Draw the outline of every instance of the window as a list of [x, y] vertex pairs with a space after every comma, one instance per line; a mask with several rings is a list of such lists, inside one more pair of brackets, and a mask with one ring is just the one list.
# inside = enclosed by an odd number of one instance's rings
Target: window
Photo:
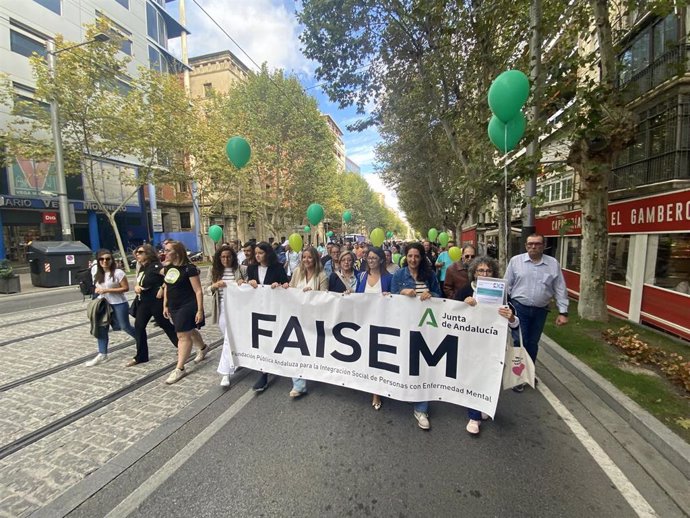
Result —
[[157, 43], [162, 47], [167, 49], [167, 27], [162, 14], [152, 5], [147, 3], [147, 36]]
[[117, 35], [116, 39], [121, 38], [120, 49], [124, 54], [131, 56], [132, 54], [132, 33], [108, 17], [100, 11], [96, 10], [96, 16], [106, 21], [112, 28], [113, 32]]
[[179, 182], [178, 185], [178, 192], [183, 193], [188, 192], [188, 186], [186, 182]]
[[149, 58], [150, 68], [157, 71], [162, 73], [166, 73], [169, 71], [168, 66], [168, 62], [166, 58], [159, 50], [154, 47], [150, 45], [149, 48]]
[[540, 190], [544, 197], [544, 204], [572, 200], [573, 192], [573, 175], [562, 178], [557, 178], [553, 180], [549, 180], [545, 182], [540, 186]]
[[191, 229], [191, 213], [187, 212], [180, 212], [180, 224], [181, 228], [186, 229]]
[[13, 83], [14, 91], [14, 101], [13, 114], [22, 117], [37, 119], [39, 115], [36, 109], [40, 109], [48, 113], [50, 110], [50, 106], [47, 102], [40, 101], [34, 98], [35, 91], [33, 88], [16, 83]]
[[35, 53], [44, 57], [47, 55], [45, 43], [37, 40], [23, 33], [13, 29], [10, 29], [10, 45], [11, 51], [27, 57], [31, 57]]
[[577, 272], [581, 271], [580, 270], [581, 237], [566, 237], [566, 253], [565, 268]]
[[670, 234], [658, 236], [658, 241], [655, 274], [655, 285], [661, 287], [671, 289], [678, 291], [683, 291], [683, 287], [687, 288], [687, 284], [681, 284], [690, 282], [690, 233], [683, 234]]
[[34, 2], [42, 6], [59, 15], [61, 14], [61, 0], [34, 0]]
[[626, 278], [630, 240], [629, 236], [609, 236], [608, 259], [608, 263], [607, 280], [616, 284], [627, 285]]
[[205, 97], [209, 97], [211, 96], [213, 91], [213, 87], [212, 83], [204, 83], [203, 87], [204, 91], [204, 95]]
[[122, 6], [127, 9], [129, 9], [129, 0], [115, 0], [116, 2]]

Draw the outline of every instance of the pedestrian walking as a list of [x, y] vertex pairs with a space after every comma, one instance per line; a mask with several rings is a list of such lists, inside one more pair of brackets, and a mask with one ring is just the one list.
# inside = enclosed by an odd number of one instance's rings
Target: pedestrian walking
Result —
[[[366, 258], [366, 270], [359, 273], [357, 280], [356, 293], [366, 293], [380, 294], [388, 295], [391, 291], [391, 286], [392, 276], [385, 267], [386, 259], [383, 250], [377, 247], [371, 247]], [[381, 410], [382, 402], [380, 395], [376, 394], [372, 394], [372, 400], [371, 404], [375, 411]]]
[[[256, 288], [260, 285], [267, 285], [274, 289], [288, 282], [287, 275], [284, 268], [279, 262], [277, 256], [270, 244], [264, 241], [257, 243], [253, 251], [254, 263], [248, 265], [245, 277], [246, 281], [251, 287]], [[259, 377], [253, 386], [253, 390], [257, 392], [263, 392], [268, 386], [268, 373], [261, 373]], [[238, 281], [239, 285], [243, 281]]]
[[[308, 247], [303, 251], [301, 262], [299, 266], [294, 273], [289, 283], [282, 284], [284, 288], [290, 287], [300, 289], [305, 292], [310, 291], [327, 291], [328, 287], [328, 278], [322, 268], [317, 249], [313, 247]], [[307, 393], [307, 383], [305, 378], [292, 378], [293, 387], [289, 394], [290, 397], [296, 399]]]
[[198, 350], [194, 362], [199, 364], [205, 357], [209, 347], [204, 342], [198, 330], [205, 324], [202, 288], [197, 267], [190, 262], [185, 246], [180, 242], [175, 241], [166, 245], [165, 251], [168, 262], [164, 269], [164, 306], [163, 313], [166, 318], [171, 318], [178, 337], [178, 359], [176, 367], [166, 380], [166, 384], [174, 384], [186, 375], [185, 364], [191, 353], [192, 345], [196, 346]]
[[[391, 293], [414, 297], [418, 297], [422, 302], [432, 297], [441, 297], [439, 284], [431, 263], [426, 258], [424, 246], [419, 241], [408, 245], [405, 258], [406, 262], [404, 266], [394, 274], [391, 283]], [[413, 413], [419, 427], [424, 430], [430, 430], [430, 423], [428, 414], [429, 401], [414, 403], [414, 409]]]
[[[91, 302], [89, 314], [92, 321], [92, 327], [95, 331], [98, 345], [98, 354], [84, 365], [91, 367], [107, 361], [108, 357], [109, 329], [112, 319], [114, 330], [121, 330], [135, 338], [135, 331], [129, 322], [128, 303], [125, 294], [129, 289], [128, 281], [124, 271], [116, 267], [112, 252], [106, 249], [102, 249], [97, 251], [97, 262], [93, 277], [96, 299]], [[110, 314], [110, 319], [106, 318], [97, 323], [93, 321], [97, 314], [91, 308], [101, 307], [106, 313]]]
[[[487, 256], [475, 258], [470, 264], [468, 268], [468, 272], [470, 283], [465, 286], [456, 292], [454, 298], [464, 302], [471, 306], [477, 306], [477, 301], [474, 295], [476, 290], [476, 277], [490, 277], [497, 278], [499, 270], [498, 264], [495, 259]], [[475, 409], [468, 408], [467, 413], [469, 420], [465, 430], [472, 435], [476, 436], [479, 434], [481, 422], [489, 419], [488, 415]], [[498, 307], [498, 312], [502, 317], [507, 318], [510, 329], [516, 329], [520, 326], [520, 321], [515, 315], [514, 309], [509, 305]], [[513, 340], [509, 335], [508, 339]]]
[[125, 366], [129, 367], [149, 361], [149, 354], [146, 328], [152, 317], [158, 325], [165, 333], [172, 344], [176, 347], [178, 346], [178, 338], [173, 325], [168, 319], [163, 316], [163, 288], [164, 278], [161, 273], [163, 266], [154, 248], [148, 244], [138, 246], [134, 253], [140, 267], [136, 279], [136, 284], [134, 289], [136, 296], [133, 306], [135, 317], [135, 326], [136, 354]]
[[[514, 343], [519, 344], [518, 331], [522, 333], [524, 347], [536, 365], [539, 341], [544, 328], [551, 300], [555, 298], [558, 309], [558, 313], [555, 323], [560, 326], [568, 323], [568, 299], [566, 286], [560, 265], [556, 259], [544, 254], [545, 240], [541, 234], [531, 234], [526, 241], [527, 252], [513, 257], [510, 261], [506, 271], [507, 290], [520, 322], [520, 330], [513, 330]], [[524, 391], [524, 385], [519, 385], [512, 390], [519, 392]]]
[[215, 252], [212, 266], [209, 270], [205, 283], [213, 298], [213, 306], [211, 314], [211, 321], [219, 326], [224, 338], [220, 359], [217, 371], [221, 376], [220, 386], [225, 387], [230, 386], [230, 376], [235, 373], [235, 368], [230, 347], [229, 336], [225, 314], [225, 305], [224, 288], [243, 279], [243, 275], [239, 267], [236, 253], [231, 246], [223, 246]]

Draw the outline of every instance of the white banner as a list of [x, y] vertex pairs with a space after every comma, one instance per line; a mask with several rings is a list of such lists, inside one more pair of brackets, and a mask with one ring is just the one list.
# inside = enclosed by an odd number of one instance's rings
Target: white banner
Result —
[[507, 334], [507, 320], [499, 315], [496, 306], [470, 306], [461, 302], [439, 299], [425, 301], [400, 295], [383, 296], [372, 294], [342, 294], [279, 288], [240, 286], [232, 285], [225, 290], [224, 298], [229, 337], [235, 365], [289, 377], [300, 377], [342, 386], [404, 401], [444, 401], [476, 409], [494, 416], [501, 384]]

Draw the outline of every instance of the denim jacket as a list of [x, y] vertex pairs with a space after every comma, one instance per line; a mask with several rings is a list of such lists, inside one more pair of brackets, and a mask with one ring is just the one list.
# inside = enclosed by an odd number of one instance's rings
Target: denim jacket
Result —
[[[402, 289], [415, 289], [416, 283], [409, 270], [407, 267], [403, 267], [394, 273], [391, 285], [391, 293], [395, 294], [399, 294]], [[434, 297], [442, 297], [439, 283], [433, 270], [426, 281], [427, 288]]]

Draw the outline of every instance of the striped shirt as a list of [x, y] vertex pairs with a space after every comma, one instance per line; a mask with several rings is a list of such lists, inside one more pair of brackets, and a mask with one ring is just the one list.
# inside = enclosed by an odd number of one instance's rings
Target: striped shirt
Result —
[[[225, 268], [223, 272], [222, 280], [228, 285], [230, 282], [234, 282], [235, 280], [234, 270], [231, 268]], [[219, 299], [222, 300], [223, 296], [223, 289], [219, 290]]]
[[415, 291], [416, 295], [420, 295], [429, 290], [428, 289], [426, 282], [417, 280], [416, 282], [415, 280]]
[[550, 256], [544, 254], [538, 263], [531, 262], [528, 252], [512, 257], [506, 271], [507, 290], [511, 298], [524, 305], [543, 308], [547, 307], [553, 297], [555, 298], [560, 314], [568, 311], [568, 300], [566, 284], [558, 261]]

